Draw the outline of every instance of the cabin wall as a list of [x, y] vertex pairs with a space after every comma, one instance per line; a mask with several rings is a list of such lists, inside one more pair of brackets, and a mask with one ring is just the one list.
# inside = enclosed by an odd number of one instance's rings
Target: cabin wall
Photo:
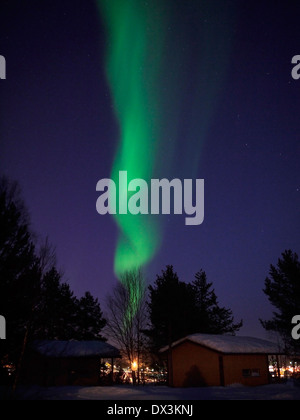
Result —
[[243, 385], [250, 386], [255, 386], [267, 384], [269, 381], [268, 364], [267, 355], [257, 355], [253, 354], [249, 355], [244, 355], [223, 355], [224, 379], [225, 385], [229, 385], [235, 383], [239, 383]]
[[76, 385], [86, 386], [99, 384], [100, 366], [100, 358], [96, 357], [66, 358], [58, 358], [44, 357], [37, 354], [30, 354], [24, 361], [22, 372], [22, 382], [24, 383], [37, 384], [43, 386], [53, 386]]
[[194, 344], [190, 342], [186, 341], [172, 349], [173, 371], [173, 386], [178, 387], [201, 386], [216, 386], [220, 385], [219, 360], [219, 354], [208, 349]]
[[268, 364], [267, 355], [255, 354], [240, 354], [226, 355], [189, 341], [184, 341], [172, 349], [173, 383], [173, 387], [210, 386], [224, 386], [237, 383], [249, 386], [255, 386], [269, 383]]

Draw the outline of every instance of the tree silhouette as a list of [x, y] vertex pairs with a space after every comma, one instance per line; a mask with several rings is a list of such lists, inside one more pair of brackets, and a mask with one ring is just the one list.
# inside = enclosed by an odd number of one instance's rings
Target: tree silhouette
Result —
[[72, 339], [81, 340], [98, 340], [105, 341], [105, 338], [100, 334], [106, 323], [98, 301], [89, 292], [86, 292], [84, 296], [79, 299], [75, 297], [68, 284], [62, 281], [62, 276], [54, 266], [49, 271], [44, 274], [38, 303], [35, 308], [33, 320], [31, 326], [31, 338], [37, 339], [62, 340], [68, 340]]
[[68, 340], [75, 337], [74, 336], [76, 332], [76, 316], [77, 310], [76, 303], [76, 299], [68, 284], [61, 281], [61, 275], [54, 266], [43, 276], [43, 279], [38, 302], [35, 308], [34, 317], [31, 327], [31, 336], [34, 338]]
[[93, 297], [90, 292], [86, 292], [83, 297], [77, 300], [77, 312], [76, 316], [77, 320], [77, 331], [76, 338], [80, 340], [96, 340], [107, 341], [101, 334], [101, 332], [108, 322], [103, 318], [103, 313], [100, 306], [98, 299]]
[[[146, 316], [145, 293], [146, 292], [143, 275], [140, 269], [136, 269], [124, 273], [120, 280], [113, 289], [111, 294], [107, 298], [107, 332], [112, 340], [118, 345], [131, 367], [136, 362], [137, 378], [139, 381], [139, 369], [141, 360], [145, 354], [146, 344], [146, 339], [143, 333], [146, 325]], [[134, 368], [132, 374], [134, 383], [136, 379]]]
[[153, 350], [156, 351], [164, 345], [169, 344], [184, 336], [191, 332], [190, 327], [190, 322], [193, 317], [194, 309], [194, 298], [192, 288], [185, 283], [180, 281], [172, 265], [168, 265], [165, 270], [162, 270], [162, 274], [157, 276], [154, 286], [150, 285], [149, 288], [150, 293], [148, 305], [151, 327], [148, 333], [152, 340], [153, 346]]
[[36, 297], [39, 292], [40, 280], [40, 274], [39, 261], [35, 254], [35, 247], [32, 238], [29, 225], [29, 218], [20, 194], [20, 189], [17, 183], [11, 182], [3, 176], [0, 180], [0, 296], [0, 309], [1, 315], [5, 317], [7, 324], [7, 337], [5, 342], [1, 342], [0, 355], [0, 359], [4, 354], [9, 353], [11, 361], [16, 361], [20, 353], [27, 323], [31, 316]]
[[228, 333], [233, 334], [241, 328], [243, 324], [243, 320], [236, 324], [234, 323], [234, 319], [231, 310], [224, 307], [220, 307], [214, 289], [212, 289], [212, 283], [208, 283], [206, 273], [202, 270], [201, 270], [195, 274], [195, 279], [192, 283], [192, 287], [195, 301], [195, 305], [193, 327], [194, 332], [217, 334], [223, 334]]
[[260, 321], [265, 330], [277, 332], [281, 337], [287, 350], [292, 353], [300, 350], [300, 344], [299, 340], [294, 340], [291, 334], [292, 326], [291, 322], [293, 317], [300, 314], [300, 263], [298, 259], [298, 255], [290, 250], [285, 250], [281, 255], [277, 262], [277, 266], [270, 264], [269, 276], [265, 280], [265, 287], [263, 290], [270, 302], [276, 309], [273, 313], [273, 318], [270, 320]]
[[81, 299], [77, 299], [67, 283], [63, 282], [62, 275], [55, 267], [55, 253], [47, 238], [38, 251], [34, 235], [31, 231], [29, 217], [21, 196], [20, 187], [3, 176], [0, 180], [0, 315], [6, 319], [6, 340], [0, 340], [0, 363], [4, 356], [16, 365], [20, 365], [27, 342], [36, 338], [49, 339], [102, 339], [101, 331], [105, 324], [99, 302], [88, 291]]
[[162, 272], [162, 276], [158, 276], [153, 286], [149, 286], [150, 295], [148, 305], [151, 325], [148, 334], [152, 339], [153, 345], [153, 349], [157, 350], [164, 345], [169, 344], [185, 336], [195, 333], [201, 333], [222, 334], [226, 333], [233, 334], [241, 328], [243, 321], [235, 324], [231, 309], [219, 306], [217, 297], [211, 283], [207, 282], [206, 273], [201, 269], [195, 276], [195, 280], [191, 283], [187, 283], [180, 281], [172, 266], [168, 266]]

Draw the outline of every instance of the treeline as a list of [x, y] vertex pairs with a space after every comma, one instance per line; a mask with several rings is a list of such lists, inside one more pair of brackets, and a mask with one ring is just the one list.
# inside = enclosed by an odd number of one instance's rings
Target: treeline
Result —
[[54, 339], [67, 340], [71, 339], [86, 340], [105, 340], [101, 332], [106, 323], [98, 300], [87, 291], [83, 297], [77, 298], [67, 283], [63, 281], [63, 276], [56, 267], [54, 251], [46, 239], [41, 246], [36, 245], [35, 235], [31, 232], [28, 214], [21, 197], [18, 184], [3, 177], [0, 181], [0, 314], [6, 318], [6, 339], [0, 341], [0, 359], [2, 363], [7, 361], [16, 365], [19, 359], [22, 349], [28, 340], [39, 339]]
[[195, 279], [189, 283], [180, 281], [176, 272], [174, 272], [173, 266], [168, 265], [157, 278], [153, 286], [149, 286], [150, 295], [148, 304], [150, 324], [150, 328], [145, 332], [151, 339], [154, 349], [158, 349], [164, 345], [169, 344], [185, 336], [195, 333], [223, 334], [227, 333], [233, 335], [243, 326], [243, 321], [235, 323], [231, 310], [220, 306], [212, 283], [207, 282], [206, 273], [202, 270], [195, 274]]

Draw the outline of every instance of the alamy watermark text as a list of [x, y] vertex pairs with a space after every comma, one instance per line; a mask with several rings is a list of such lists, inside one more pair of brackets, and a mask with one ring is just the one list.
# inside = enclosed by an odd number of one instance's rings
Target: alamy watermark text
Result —
[[4, 56], [0, 55], [0, 79], [6, 79], [6, 61]]
[[6, 339], [6, 321], [4, 316], [0, 315], [0, 339]]
[[300, 315], [295, 315], [292, 319], [291, 323], [293, 324], [297, 324], [293, 327], [291, 334], [293, 339], [296, 340], [300, 339]]
[[292, 69], [291, 74], [294, 80], [298, 80], [300, 77], [300, 55], [297, 55], [293, 56], [291, 61], [293, 65], [294, 63], [295, 65]]
[[143, 214], [171, 214], [171, 190], [173, 193], [173, 214], [180, 214], [184, 213], [190, 217], [185, 217], [185, 225], [200, 225], [204, 219], [204, 179], [195, 179], [195, 192], [193, 189], [193, 179], [187, 179], [181, 180], [176, 178], [170, 181], [167, 179], [151, 179], [150, 188], [146, 181], [139, 178], [133, 179], [128, 183], [127, 171], [119, 171], [118, 195], [116, 184], [112, 179], [106, 178], [99, 180], [96, 186], [96, 191], [102, 192], [96, 203], [96, 210], [100, 215], [111, 214], [126, 214], [131, 213], [132, 215]]

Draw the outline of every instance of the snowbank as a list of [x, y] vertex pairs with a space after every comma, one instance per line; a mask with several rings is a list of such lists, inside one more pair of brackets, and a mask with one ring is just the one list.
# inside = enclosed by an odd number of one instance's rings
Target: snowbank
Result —
[[293, 385], [292, 380], [284, 384], [276, 384], [254, 387], [248, 387], [240, 385], [225, 387], [177, 388], [172, 388], [165, 386], [132, 386], [120, 385], [108, 387], [96, 386], [98, 387], [81, 387], [73, 386], [44, 388], [35, 386], [36, 387], [18, 388], [16, 398], [23, 400], [105, 400], [150, 400], [154, 401], [171, 400], [240, 400], [300, 400], [300, 388]]

